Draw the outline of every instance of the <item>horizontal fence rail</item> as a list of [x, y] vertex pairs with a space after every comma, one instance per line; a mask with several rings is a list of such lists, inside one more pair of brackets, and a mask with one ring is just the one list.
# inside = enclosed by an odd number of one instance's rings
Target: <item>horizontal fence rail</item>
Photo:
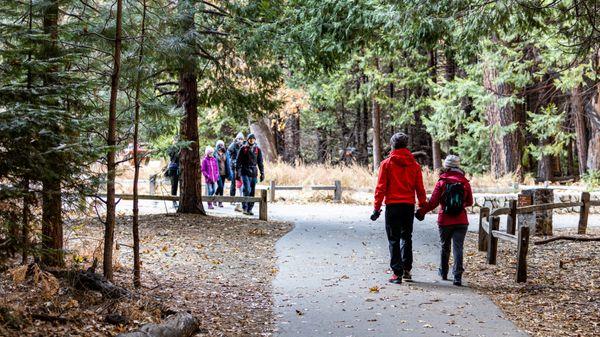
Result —
[[[260, 190], [260, 197], [231, 196], [220, 196], [214, 195], [210, 196], [206, 195], [201, 196], [203, 202], [250, 202], [259, 203], [259, 220], [268, 221], [267, 193], [267, 190]], [[165, 195], [138, 195], [139, 200], [173, 201], [180, 201], [180, 196]], [[133, 194], [116, 194], [114, 198], [125, 200], [133, 200]], [[99, 197], [104, 197], [107, 195], [99, 195]]]

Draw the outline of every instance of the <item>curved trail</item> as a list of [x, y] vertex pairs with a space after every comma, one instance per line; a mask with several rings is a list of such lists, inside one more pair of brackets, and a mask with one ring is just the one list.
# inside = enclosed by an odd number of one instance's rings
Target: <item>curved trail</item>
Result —
[[[506, 319], [492, 301], [468, 288], [468, 274], [464, 275], [466, 287], [454, 287], [451, 282], [442, 281], [437, 277], [438, 241], [434, 215], [429, 215], [424, 222], [415, 222], [413, 238], [414, 259], [413, 278], [415, 282], [396, 285], [387, 283], [388, 253], [383, 216], [376, 222], [369, 221], [370, 207], [346, 205], [278, 205], [270, 210], [273, 219], [295, 222], [296, 228], [280, 240], [276, 245], [279, 272], [274, 282], [274, 309], [277, 319], [277, 336], [522, 336], [528, 336]], [[474, 230], [476, 226], [472, 220], [470, 229]]]

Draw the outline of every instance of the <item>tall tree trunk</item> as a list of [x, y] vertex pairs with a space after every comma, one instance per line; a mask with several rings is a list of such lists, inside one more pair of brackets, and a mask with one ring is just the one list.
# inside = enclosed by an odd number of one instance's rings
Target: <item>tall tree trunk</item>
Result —
[[[179, 84], [179, 88], [177, 98], [177, 106], [183, 109], [184, 115], [180, 123], [180, 140], [190, 142], [189, 146], [182, 148], [180, 154], [181, 182], [180, 202], [177, 212], [181, 213], [206, 214], [202, 204], [202, 194], [200, 170], [199, 140], [198, 129], [198, 113], [197, 106], [198, 102], [197, 81], [197, 56], [193, 53], [187, 53], [180, 55]], [[180, 21], [180, 34], [187, 35], [196, 30], [194, 19], [195, 14], [195, 10], [192, 4], [187, 1], [178, 1]], [[193, 51], [196, 46], [192, 46]]]
[[142, 17], [141, 26], [140, 45], [139, 49], [135, 93], [134, 127], [133, 140], [134, 171], [133, 194], [133, 217], [132, 230], [133, 242], [134, 268], [133, 282], [135, 287], [138, 288], [141, 286], [141, 268], [140, 257], [139, 226], [138, 186], [141, 157], [139, 159], [139, 127], [140, 119], [141, 99], [142, 65], [144, 54], [146, 11], [147, 11], [146, 0], [142, 0]]
[[[266, 117], [260, 117], [254, 122], [250, 124], [250, 128], [251, 132], [255, 134], [257, 142], [263, 152], [264, 160], [268, 162], [272, 162], [276, 161], [277, 157], [277, 151], [275, 145], [275, 137], [271, 130], [269, 119]], [[285, 135], [287, 131], [284, 129], [284, 133], [285, 141], [284, 141], [286, 152], [289, 145], [287, 137]], [[286, 124], [286, 129], [288, 127]]]
[[116, 28], [115, 35], [113, 61], [113, 69], [111, 77], [111, 86], [109, 107], [108, 130], [107, 144], [109, 148], [107, 156], [107, 193], [106, 218], [104, 238], [103, 271], [105, 277], [112, 282], [113, 278], [113, 258], [114, 230], [116, 222], [115, 182], [116, 174], [116, 159], [117, 125], [116, 121], [117, 99], [119, 86], [121, 59], [122, 29], [122, 0], [117, 0]]
[[588, 145], [587, 164], [587, 170], [600, 171], [600, 85], [596, 85], [596, 92], [592, 101], [592, 108], [589, 113], [590, 135], [589, 134], [590, 140]]
[[575, 137], [579, 170], [579, 174], [582, 175], [586, 173], [587, 169], [587, 159], [588, 143], [585, 113], [580, 84], [572, 89], [571, 96], [571, 111], [575, 129]]
[[[432, 138], [432, 161], [434, 170], [438, 170], [442, 168], [442, 162], [441, 158], [442, 156], [441, 151], [441, 147], [438, 141]], [[429, 50], [429, 59], [428, 64], [430, 71], [430, 78], [434, 83], [437, 82], [437, 59], [435, 50]]]
[[494, 97], [492, 102], [487, 106], [486, 111], [487, 122], [490, 128], [491, 172], [493, 176], [497, 178], [507, 174], [518, 173], [521, 155], [518, 146], [518, 139], [516, 131], [502, 133], [500, 129], [508, 127], [512, 125], [516, 122], [514, 107], [508, 105], [500, 106], [499, 100], [505, 97], [509, 97], [513, 94], [513, 90], [508, 84], [502, 83], [498, 83], [498, 70], [491, 64], [487, 63], [484, 65], [483, 84], [485, 89]]
[[[52, 266], [62, 266], [64, 263], [62, 221], [62, 196], [61, 181], [58, 176], [52, 172], [48, 172], [42, 179], [42, 246], [43, 250], [42, 257], [42, 262], [47, 265]], [[58, 26], [59, 4], [59, 0], [53, 0], [44, 8], [43, 19], [43, 27], [44, 33], [48, 35], [48, 39], [44, 40], [42, 48], [43, 59], [56, 62], [52, 60], [59, 56], [58, 43]], [[43, 76], [44, 86], [50, 86], [57, 85], [57, 78], [56, 73], [59, 69], [53, 65]], [[44, 146], [50, 148], [58, 146], [53, 140], [46, 140]], [[55, 158], [50, 158], [49, 162], [60, 162]]]
[[26, 265], [28, 261], [29, 247], [29, 233], [30, 215], [30, 211], [31, 197], [29, 185], [30, 183], [29, 179], [24, 179], [22, 183], [22, 188], [24, 192], [23, 200], [22, 213], [21, 241], [22, 249], [22, 260], [21, 264]]
[[[373, 168], [376, 173], [382, 160], [381, 135], [381, 109], [376, 97], [377, 96], [375, 92], [372, 92], [372, 115], [373, 137], [372, 143], [373, 145]], [[375, 69], [379, 72], [379, 59], [375, 56]]]

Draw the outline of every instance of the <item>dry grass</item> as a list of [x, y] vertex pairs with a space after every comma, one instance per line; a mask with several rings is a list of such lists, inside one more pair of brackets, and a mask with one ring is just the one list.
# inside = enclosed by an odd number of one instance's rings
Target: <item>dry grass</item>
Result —
[[[334, 180], [340, 180], [345, 189], [356, 190], [371, 190], [375, 187], [377, 179], [377, 174], [373, 172], [371, 168], [354, 164], [350, 166], [335, 166], [324, 164], [304, 164], [292, 165], [281, 162], [268, 164], [266, 168], [266, 180], [276, 180], [278, 185], [332, 185]], [[508, 188], [518, 181], [517, 177], [513, 175], [509, 175], [496, 179], [487, 174], [469, 176], [473, 189], [480, 189]], [[439, 173], [428, 168], [423, 168], [423, 178], [426, 189], [431, 190], [439, 178]], [[526, 181], [526, 183], [532, 183], [532, 181]]]

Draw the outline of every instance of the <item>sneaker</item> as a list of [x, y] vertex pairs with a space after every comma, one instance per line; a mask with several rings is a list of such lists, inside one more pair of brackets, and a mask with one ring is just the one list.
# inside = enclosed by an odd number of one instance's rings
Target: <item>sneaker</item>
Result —
[[208, 203], [208, 209], [214, 209], [213, 204], [212, 203]]
[[224, 207], [222, 202], [219, 202], [218, 205], [218, 207], [223, 208]]
[[453, 285], [458, 286], [462, 286], [462, 284], [461, 280], [454, 280], [453, 283]]
[[247, 211], [246, 214], [252, 216], [255, 214], [251, 211]]
[[438, 270], [438, 275], [440, 276], [442, 280], [447, 281], [448, 279], [447, 273], [442, 272], [444, 271]]
[[237, 212], [244, 212], [244, 211], [241, 206], [242, 205], [237, 204], [239, 205], [236, 205], [235, 210]]
[[410, 281], [412, 280], [412, 276], [410, 270], [404, 270], [402, 277], [405, 280]]
[[399, 284], [403, 283], [402, 282], [402, 277], [395, 274], [393, 274], [391, 278], [389, 280], [390, 283]]

